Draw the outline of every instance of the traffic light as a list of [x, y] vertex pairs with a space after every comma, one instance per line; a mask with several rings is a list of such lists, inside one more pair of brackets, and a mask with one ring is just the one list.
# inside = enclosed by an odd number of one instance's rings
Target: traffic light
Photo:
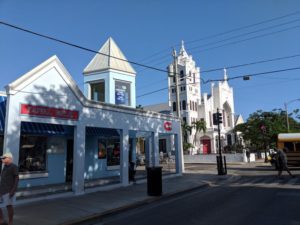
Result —
[[221, 113], [217, 113], [218, 117], [218, 123], [222, 123], [222, 114]]
[[218, 124], [222, 123], [222, 114], [220, 113], [213, 113], [213, 123], [214, 125], [218, 125]]

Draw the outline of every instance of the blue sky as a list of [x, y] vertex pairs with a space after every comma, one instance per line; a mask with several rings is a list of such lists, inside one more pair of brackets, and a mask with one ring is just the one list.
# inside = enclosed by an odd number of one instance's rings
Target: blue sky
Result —
[[[164, 69], [170, 64], [172, 59], [171, 55], [173, 46], [179, 51], [180, 42], [184, 39], [187, 52], [191, 54], [202, 71], [270, 59], [300, 54], [300, 0], [188, 0], [184, 1], [176, 0], [104, 0], [100, 1], [52, 0], [39, 1], [35, 0], [0, 0], [0, 20], [9, 23], [66, 41], [92, 49], [98, 50], [111, 35], [129, 60]], [[92, 58], [94, 54], [24, 33], [5, 26], [0, 25], [0, 66], [1, 70], [0, 89], [55, 54], [59, 57], [80, 88], [83, 89], [83, 78], [82, 71]], [[228, 82], [234, 88], [235, 106], [235, 114], [241, 114], [246, 119], [249, 114], [259, 109], [268, 111], [277, 108], [283, 108], [284, 102], [299, 98], [300, 70], [295, 70], [253, 77], [248, 81], [237, 79]], [[167, 87], [166, 74], [153, 70], [146, 69], [135, 66], [137, 72], [137, 96]], [[228, 70], [229, 77], [300, 67], [300, 56], [294, 58], [242, 67]], [[137, 98], [137, 104], [146, 105], [167, 102], [167, 90]], [[201, 74], [203, 80], [214, 79], [221, 79], [223, 75], [223, 70]], [[234, 29], [285, 16], [290, 16], [220, 35]], [[202, 92], [209, 92], [211, 83], [201, 84]], [[289, 110], [299, 108], [300, 101], [288, 104]]]

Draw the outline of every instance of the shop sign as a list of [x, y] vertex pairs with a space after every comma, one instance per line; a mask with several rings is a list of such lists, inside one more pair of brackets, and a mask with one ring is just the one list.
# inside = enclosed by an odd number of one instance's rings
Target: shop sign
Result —
[[70, 110], [61, 108], [55, 108], [43, 106], [39, 106], [26, 104], [21, 104], [21, 114], [25, 115], [34, 116], [49, 117], [54, 118], [65, 119], [78, 120], [79, 116], [79, 111], [74, 110]]
[[168, 121], [165, 121], [164, 124], [164, 129], [167, 131], [171, 131], [172, 129], [172, 122]]

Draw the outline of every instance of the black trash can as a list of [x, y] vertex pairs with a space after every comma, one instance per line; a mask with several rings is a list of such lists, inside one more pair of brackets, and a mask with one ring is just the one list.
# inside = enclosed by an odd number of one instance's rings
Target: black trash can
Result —
[[162, 167], [147, 167], [147, 191], [149, 196], [161, 196], [162, 194]]

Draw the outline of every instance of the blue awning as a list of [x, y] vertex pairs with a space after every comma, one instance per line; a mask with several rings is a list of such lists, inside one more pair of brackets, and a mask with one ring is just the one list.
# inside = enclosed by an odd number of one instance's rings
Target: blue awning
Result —
[[118, 131], [119, 130], [106, 128], [92, 127], [86, 127], [86, 135], [88, 136], [92, 136], [109, 137], [120, 137], [120, 135]]
[[21, 125], [21, 130], [22, 134], [29, 134], [48, 135], [65, 135], [69, 133], [68, 129], [67, 128], [66, 130], [64, 125], [54, 124], [39, 123], [27, 122], [22, 122]]
[[0, 96], [0, 133], [3, 134], [4, 132], [5, 124], [6, 108], [6, 101], [7, 97], [5, 96]]

